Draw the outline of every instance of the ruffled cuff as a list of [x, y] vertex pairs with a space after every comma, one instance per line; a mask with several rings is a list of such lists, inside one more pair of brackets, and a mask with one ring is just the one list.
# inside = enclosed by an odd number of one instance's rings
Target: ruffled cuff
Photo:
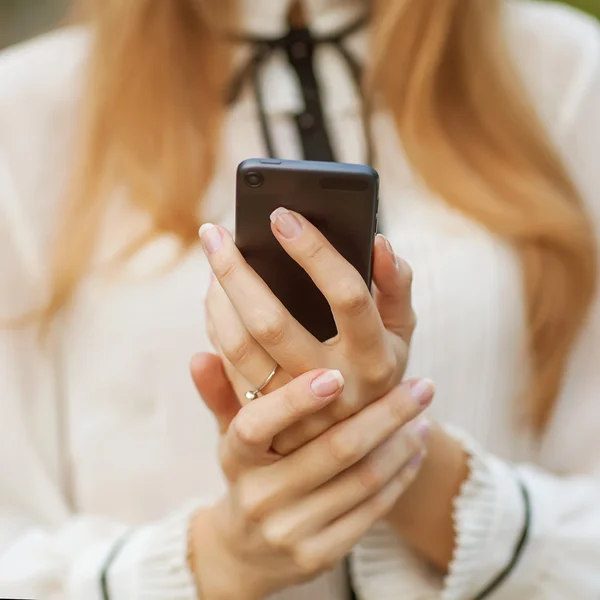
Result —
[[455, 553], [445, 580], [441, 600], [470, 600], [483, 591], [510, 564], [522, 534], [525, 523], [525, 507], [521, 490], [514, 471], [508, 464], [483, 451], [475, 442], [461, 432], [447, 427], [448, 433], [461, 442], [470, 456], [470, 474], [454, 503], [454, 518], [457, 535]]
[[188, 540], [191, 518], [203, 504], [196, 501], [158, 523], [136, 530], [123, 546], [110, 568], [108, 581], [112, 600], [198, 600], [198, 590], [188, 564]]
[[[470, 473], [454, 503], [454, 517], [457, 534], [455, 555], [444, 580], [408, 547], [403, 542], [387, 523], [382, 522], [373, 527], [353, 551], [352, 568], [354, 583], [360, 600], [397, 600], [401, 598], [408, 600], [471, 600], [484, 590], [510, 563], [522, 534], [525, 521], [525, 507], [517, 478], [509, 465], [486, 453], [474, 442], [461, 432], [448, 428], [448, 433], [462, 444], [470, 457]], [[502, 589], [503, 595], [494, 597], [511, 598], [511, 578]]]

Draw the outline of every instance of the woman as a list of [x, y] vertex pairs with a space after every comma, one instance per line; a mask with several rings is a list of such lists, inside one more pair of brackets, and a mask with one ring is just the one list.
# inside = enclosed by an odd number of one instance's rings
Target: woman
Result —
[[[600, 310], [595, 294], [598, 177], [592, 162], [600, 128], [595, 108], [600, 97], [600, 45], [597, 25], [559, 6], [516, 2], [309, 0], [290, 14], [291, 2], [109, 1], [87, 2], [89, 24], [50, 36], [5, 54], [0, 62], [0, 175], [2, 315], [29, 315], [24, 327], [7, 329], [2, 336], [3, 418], [0, 595], [67, 598], [260, 598], [280, 590], [284, 599], [347, 597], [341, 557], [362, 537], [353, 554], [353, 581], [361, 598], [476, 598], [490, 593], [509, 598], [597, 598], [600, 549], [598, 451], [593, 426], [599, 380], [592, 353], [600, 338]], [[220, 465], [216, 450], [218, 438], [185, 370], [187, 356], [210, 347], [202, 309], [211, 263], [223, 287], [212, 286], [208, 301], [211, 335], [238, 393], [261, 388], [272, 372], [281, 319], [267, 327], [245, 312], [224, 274], [237, 256], [226, 231], [231, 228], [234, 168], [241, 159], [258, 155], [367, 161], [371, 141], [381, 178], [384, 227], [391, 244], [415, 269], [414, 305], [420, 317], [407, 372], [404, 367], [412, 330], [408, 271], [380, 237], [375, 254], [376, 301], [366, 301], [363, 287], [336, 305], [355, 310], [372, 336], [370, 349], [360, 344], [363, 327], [347, 326], [333, 347], [303, 345], [299, 329], [289, 337], [289, 354], [259, 398], [241, 410], [216, 357], [203, 354], [193, 362], [194, 381], [222, 428]], [[281, 212], [274, 216], [274, 232], [312, 273], [310, 246], [293, 250], [307, 236], [322, 247], [325, 241], [300, 218], [301, 232], [286, 243]], [[432, 400], [432, 386], [423, 379], [392, 387], [404, 376], [432, 376], [439, 396], [430, 416], [445, 428], [413, 420]], [[274, 299], [253, 280], [247, 310]], [[200, 222], [217, 223], [201, 232], [207, 260], [194, 242]], [[363, 107], [372, 108], [372, 135], [365, 134]], [[355, 84], [364, 68], [366, 102]], [[337, 261], [334, 275], [349, 267]]]

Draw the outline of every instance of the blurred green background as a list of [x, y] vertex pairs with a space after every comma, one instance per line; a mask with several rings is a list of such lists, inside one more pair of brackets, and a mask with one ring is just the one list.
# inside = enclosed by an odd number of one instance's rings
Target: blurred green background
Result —
[[56, 25], [62, 19], [71, 0], [0, 0], [0, 48], [45, 31]]
[[575, 0], [568, 2], [571, 4], [589, 12], [595, 15], [600, 18], [600, 0]]
[[[49, 29], [61, 21], [71, 0], [0, 0], [0, 48], [16, 42]], [[568, 0], [569, 3], [593, 14], [600, 18], [600, 0]], [[275, 3], [279, 0], [271, 0]], [[130, 0], [121, 0], [125, 2]]]

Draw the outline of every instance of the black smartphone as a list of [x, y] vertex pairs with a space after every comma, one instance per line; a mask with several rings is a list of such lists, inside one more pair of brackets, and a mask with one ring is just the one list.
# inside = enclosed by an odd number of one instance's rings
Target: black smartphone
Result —
[[324, 341], [335, 337], [337, 330], [330, 308], [323, 295], [301, 267], [290, 258], [277, 241], [271, 230], [270, 214], [281, 206], [301, 214], [319, 229], [344, 258], [356, 268], [370, 289], [372, 274], [373, 247], [377, 226], [379, 179], [378, 173], [368, 166], [328, 162], [296, 161], [268, 159], [251, 159], [240, 163], [237, 174], [236, 213], [235, 235], [236, 243], [247, 261], [296, 319], [319, 340]]

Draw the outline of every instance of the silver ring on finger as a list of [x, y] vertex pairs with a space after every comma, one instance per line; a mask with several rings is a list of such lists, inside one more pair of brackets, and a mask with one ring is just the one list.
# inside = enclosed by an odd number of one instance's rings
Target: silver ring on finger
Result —
[[277, 363], [262, 385], [256, 389], [248, 391], [245, 395], [248, 400], [253, 401], [257, 399], [261, 393], [273, 379], [279, 367]]

